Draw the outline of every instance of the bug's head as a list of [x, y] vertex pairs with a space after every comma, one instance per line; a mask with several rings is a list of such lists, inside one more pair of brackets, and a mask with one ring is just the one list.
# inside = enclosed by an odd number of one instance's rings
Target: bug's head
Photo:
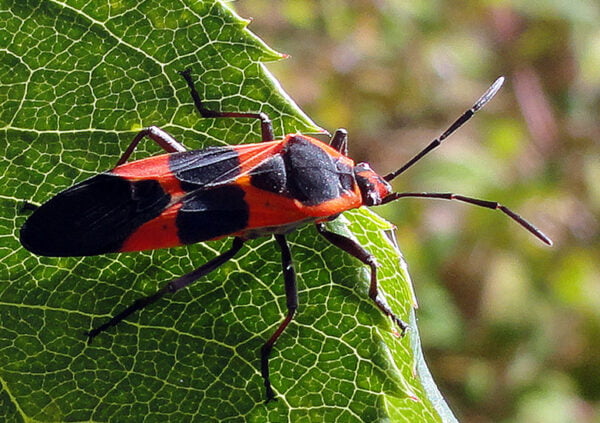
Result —
[[362, 162], [356, 165], [354, 171], [356, 181], [361, 193], [364, 205], [369, 206], [373, 206], [381, 204], [383, 199], [392, 193], [391, 185], [381, 176], [374, 172], [367, 163]]

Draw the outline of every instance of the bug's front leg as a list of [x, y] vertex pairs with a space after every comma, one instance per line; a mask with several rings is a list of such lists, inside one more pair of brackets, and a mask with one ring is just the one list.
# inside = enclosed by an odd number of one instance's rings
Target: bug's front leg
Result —
[[284, 235], [274, 235], [281, 251], [281, 259], [284, 278], [287, 308], [287, 314], [284, 320], [273, 334], [261, 349], [261, 372], [266, 390], [266, 403], [272, 400], [276, 400], [276, 398], [270, 382], [269, 363], [269, 356], [274, 344], [286, 328], [291, 321], [298, 307], [298, 298], [295, 269], [294, 268], [290, 250]]
[[318, 223], [316, 226], [319, 233], [332, 244], [348, 253], [370, 267], [371, 271], [371, 278], [370, 283], [369, 296], [383, 313], [387, 316], [391, 318], [401, 331], [402, 337], [408, 328], [408, 324], [403, 321], [394, 314], [383, 298], [379, 295], [377, 276], [377, 269], [378, 265], [374, 256], [358, 243], [350, 238], [328, 231], [323, 223]]
[[346, 130], [342, 128], [338, 128], [330, 140], [330, 146], [332, 147], [344, 155], [348, 155], [348, 134]]

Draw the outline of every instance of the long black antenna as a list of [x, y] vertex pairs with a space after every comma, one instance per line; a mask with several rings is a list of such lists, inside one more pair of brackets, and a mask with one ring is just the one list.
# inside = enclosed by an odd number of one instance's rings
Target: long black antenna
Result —
[[435, 139], [420, 152], [399, 169], [383, 177], [387, 181], [391, 181], [409, 168], [431, 151], [437, 147], [448, 137], [464, 124], [479, 110], [488, 102], [491, 100], [501, 87], [504, 81], [504, 77], [499, 77], [477, 101], [470, 109], [466, 111], [439, 136]]
[[483, 200], [452, 193], [439, 193], [417, 192], [406, 192], [404, 193], [392, 193], [383, 199], [382, 204], [385, 204], [403, 197], [409, 197], [428, 198], [448, 200], [454, 200], [489, 209], [501, 211], [535, 236], [547, 245], [552, 246], [553, 244], [552, 240], [540, 230], [524, 218], [505, 206], [496, 202]]

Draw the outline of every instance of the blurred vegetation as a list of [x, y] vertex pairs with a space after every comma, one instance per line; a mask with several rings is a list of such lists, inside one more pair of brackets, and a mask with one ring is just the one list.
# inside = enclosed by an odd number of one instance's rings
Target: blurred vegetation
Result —
[[369, 163], [383, 173], [399, 167], [472, 103], [499, 74], [507, 76], [507, 85], [491, 103], [449, 141], [393, 183], [399, 191], [448, 191], [499, 201], [528, 218], [555, 240], [555, 247], [547, 248], [500, 213], [443, 201], [406, 199], [377, 210], [398, 226], [398, 240], [410, 268], [420, 303], [418, 314], [425, 355], [440, 388], [461, 422], [600, 422], [600, 263], [599, 223], [600, 197], [600, 5], [596, 0], [478, 1], [308, 0], [240, 0], [232, 4], [242, 16], [255, 18], [249, 28], [291, 59], [268, 65], [288, 92], [316, 122], [331, 131], [340, 126], [349, 129], [352, 157]]

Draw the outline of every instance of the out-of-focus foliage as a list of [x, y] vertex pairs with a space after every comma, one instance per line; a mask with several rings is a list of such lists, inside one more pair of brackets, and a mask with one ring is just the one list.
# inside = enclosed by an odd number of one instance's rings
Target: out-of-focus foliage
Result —
[[600, 175], [600, 4], [595, 1], [430, 1], [240, 0], [234, 6], [243, 16], [256, 18], [250, 28], [276, 48], [292, 55], [290, 60], [268, 65], [292, 96], [317, 123], [330, 130], [342, 125], [350, 131], [352, 157], [370, 162], [381, 173], [398, 167], [466, 108], [500, 74], [507, 76], [507, 85], [485, 110], [438, 150], [395, 182], [395, 189], [406, 191], [448, 191], [500, 201], [530, 219], [554, 239], [556, 246], [547, 248], [499, 213], [441, 201], [405, 200], [378, 210], [398, 226], [399, 242], [411, 269], [421, 307], [418, 316], [427, 359], [445, 396], [462, 422], [591, 422], [600, 420], [600, 247], [599, 243]]

